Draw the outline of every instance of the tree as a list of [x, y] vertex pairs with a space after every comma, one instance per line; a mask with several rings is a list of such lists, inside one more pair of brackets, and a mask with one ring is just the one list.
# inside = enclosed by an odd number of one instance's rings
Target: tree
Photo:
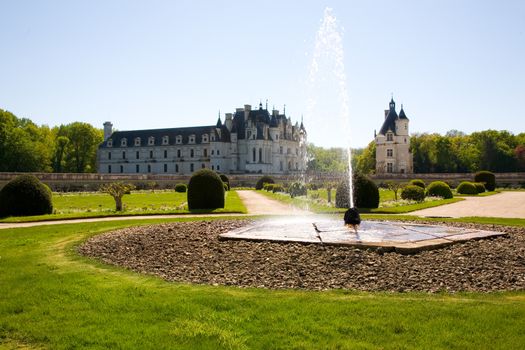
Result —
[[307, 154], [308, 156], [307, 167], [309, 171], [322, 172], [333, 172], [340, 173], [346, 171], [348, 167], [347, 159], [348, 159], [347, 151], [342, 148], [331, 148], [327, 149], [322, 147], [318, 147], [310, 143], [307, 147]]
[[99, 190], [100, 192], [109, 194], [114, 198], [116, 206], [116, 211], [122, 211], [122, 198], [125, 194], [129, 194], [136, 187], [132, 184], [127, 184], [120, 182], [111, 183], [102, 185]]
[[517, 146], [516, 147], [514, 151], [519, 171], [525, 171], [525, 145], [523, 144], [521, 144]]
[[81, 173], [86, 172], [96, 172], [96, 153], [98, 145], [103, 141], [103, 131], [98, 129], [87, 123], [75, 122], [65, 126], [66, 135], [69, 140], [67, 148], [66, 167], [68, 171]]
[[369, 174], [375, 172], [376, 162], [376, 145], [375, 141], [371, 141], [368, 145], [363, 151], [357, 158], [356, 166], [355, 168], [356, 172], [363, 174]]
[[386, 184], [389, 190], [393, 191], [394, 195], [394, 200], [397, 201], [398, 199], [398, 191], [404, 187], [404, 184], [399, 182], [393, 181], [387, 181]]

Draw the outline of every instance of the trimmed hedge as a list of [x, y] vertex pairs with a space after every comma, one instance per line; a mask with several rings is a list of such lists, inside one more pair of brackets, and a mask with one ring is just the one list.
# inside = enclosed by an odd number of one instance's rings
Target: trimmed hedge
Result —
[[220, 179], [224, 182], [223, 183], [227, 185], [225, 188], [228, 192], [230, 190], [230, 186], [229, 179], [226, 175], [222, 174], [219, 174]]
[[445, 199], [449, 199], [454, 197], [451, 190], [448, 184], [442, 181], [436, 181], [431, 183], [430, 183], [428, 187], [427, 188], [426, 195], [428, 196], [432, 196], [441, 197]]
[[185, 193], [187, 190], [187, 186], [185, 184], [179, 183], [177, 184], [176, 184], [174, 189], [175, 189], [176, 192], [181, 193]]
[[480, 171], [475, 174], [474, 178], [474, 182], [479, 182], [483, 183], [487, 191], [494, 191], [496, 186], [496, 181], [495, 174], [489, 171]]
[[34, 175], [21, 175], [5, 185], [0, 192], [0, 217], [9, 216], [26, 216], [50, 214], [53, 212], [52, 197], [52, 193], [48, 186], [39, 181]]
[[456, 190], [459, 194], [463, 194], [476, 195], [478, 194], [478, 190], [475, 184], [471, 182], [465, 181], [460, 183]]
[[[378, 208], [379, 204], [379, 191], [377, 185], [367, 177], [356, 173], [353, 178], [353, 186], [354, 206], [358, 208]], [[336, 207], [341, 208], [349, 208], [349, 185], [346, 180], [339, 183], [336, 192]]]
[[208, 169], [201, 169], [193, 174], [189, 181], [187, 195], [188, 208], [191, 210], [198, 209], [209, 209], [224, 208], [225, 202], [225, 190], [224, 183], [216, 173]]
[[307, 194], [307, 188], [305, 184], [300, 182], [293, 182], [288, 189], [288, 192], [292, 198], [299, 196], [306, 196]]
[[409, 182], [409, 185], [418, 186], [425, 190], [426, 186], [423, 180], [419, 179], [414, 179]]
[[266, 192], [270, 192], [273, 191], [274, 185], [274, 184], [269, 183], [265, 183], [263, 186], [263, 190], [268, 191]]
[[485, 185], [483, 183], [479, 182], [472, 183], [475, 185], [475, 186], [479, 194], [480, 193], [484, 193], [486, 190]]
[[401, 198], [405, 200], [411, 200], [415, 201], [420, 202], [424, 201], [425, 197], [425, 193], [424, 189], [417, 185], [407, 185], [407, 186], [403, 188], [401, 194]]
[[274, 193], [279, 192], [285, 192], [285, 191], [284, 187], [280, 184], [271, 184], [272, 188], [272, 192]]
[[263, 189], [264, 184], [267, 183], [271, 183], [271, 184], [275, 183], [274, 179], [272, 177], [265, 175], [266, 176], [262, 176], [257, 182], [255, 188], [256, 190], [260, 190]]

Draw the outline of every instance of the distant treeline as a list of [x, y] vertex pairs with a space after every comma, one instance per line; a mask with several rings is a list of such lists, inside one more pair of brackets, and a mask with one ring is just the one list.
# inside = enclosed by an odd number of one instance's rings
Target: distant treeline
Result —
[[[481, 170], [489, 170], [495, 172], [516, 172], [525, 171], [525, 132], [515, 135], [507, 131], [487, 130], [473, 133], [469, 135], [456, 130], [452, 130], [443, 135], [438, 134], [420, 133], [411, 136], [411, 147], [414, 164], [414, 172], [419, 173], [462, 173], [475, 172]], [[346, 168], [346, 152], [340, 148], [325, 149], [310, 144], [309, 149], [309, 170], [322, 172], [339, 171]], [[354, 168], [359, 172], [368, 174], [375, 172], [375, 142], [371, 142], [366, 148], [353, 150], [352, 161]]]
[[96, 151], [98, 146], [103, 140], [103, 131], [95, 128], [88, 123], [76, 122], [51, 128], [47, 126], [38, 126], [28, 119], [18, 118], [11, 113], [0, 109], [0, 171], [5, 172], [73, 172], [77, 173], [96, 172]]

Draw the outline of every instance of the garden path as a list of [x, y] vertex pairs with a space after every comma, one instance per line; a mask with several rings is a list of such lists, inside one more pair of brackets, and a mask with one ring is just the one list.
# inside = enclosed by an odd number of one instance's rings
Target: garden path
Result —
[[525, 218], [525, 191], [509, 191], [500, 193], [495, 195], [483, 197], [464, 197], [466, 200], [442, 206], [420, 210], [409, 213], [411, 215], [426, 217], [436, 216], [437, 217], [489, 217], [512, 218]]
[[312, 213], [298, 208], [297, 208], [269, 198], [255, 191], [249, 190], [240, 190], [236, 191], [247, 209], [248, 214], [265, 215], [307, 215]]

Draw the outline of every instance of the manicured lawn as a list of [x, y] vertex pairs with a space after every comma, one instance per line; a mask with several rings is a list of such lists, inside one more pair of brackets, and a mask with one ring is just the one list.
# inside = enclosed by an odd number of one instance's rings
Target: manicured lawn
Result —
[[306, 349], [332, 348], [337, 349], [427, 349], [431, 348], [454, 349], [525, 349], [525, 292], [483, 294], [477, 293], [458, 294], [382, 293], [367, 293], [348, 291], [311, 292], [290, 290], [279, 291], [171, 283], [100, 263], [77, 255], [74, 248], [81, 241], [100, 232], [125, 226], [166, 221], [162, 220], [131, 222], [124, 221], [46, 226], [0, 231], [0, 347], [42, 347], [62, 349], [85, 348], [215, 349], [219, 348], [236, 349], [262, 348], [267, 349], [299, 348]]
[[137, 191], [123, 197], [124, 209], [122, 212], [115, 212], [115, 203], [113, 199], [110, 195], [96, 192], [84, 193], [68, 193], [64, 194], [58, 193], [53, 193], [53, 205], [55, 213], [50, 215], [37, 216], [31, 217], [13, 217], [0, 219], [0, 222], [19, 222], [76, 218], [101, 217], [109, 216], [132, 215], [173, 214], [200, 213], [246, 213], [246, 208], [238, 196], [236, 191], [226, 191], [225, 208], [210, 210], [199, 210], [189, 211], [187, 205], [187, 194], [173, 191]]

